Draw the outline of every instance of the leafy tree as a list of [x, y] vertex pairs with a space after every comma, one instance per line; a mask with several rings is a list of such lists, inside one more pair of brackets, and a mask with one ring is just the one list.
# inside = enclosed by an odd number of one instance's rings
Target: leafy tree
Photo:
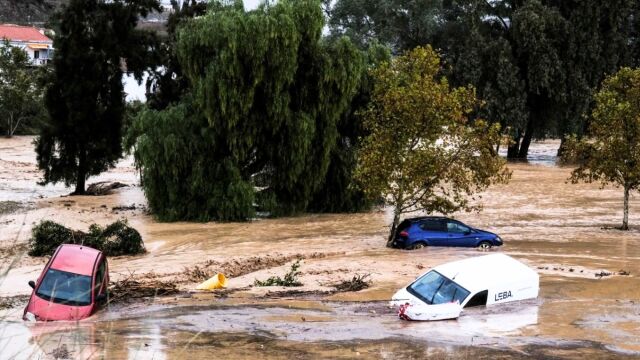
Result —
[[[491, 122], [500, 123], [513, 140], [508, 152], [508, 158], [526, 158], [531, 140], [548, 136], [562, 136], [569, 133], [581, 133], [586, 126], [586, 115], [593, 103], [592, 94], [605, 76], [616, 71], [621, 66], [636, 65], [640, 51], [640, 3], [634, 0], [599, 1], [595, 0], [498, 0], [429, 1], [418, 6], [416, 2], [381, 0], [367, 1], [365, 5], [359, 0], [338, 0], [331, 10], [332, 33], [346, 34], [363, 43], [377, 38], [398, 51], [411, 49], [415, 45], [432, 44], [442, 51], [444, 61], [448, 68], [447, 75], [453, 84], [458, 86], [473, 84], [478, 91], [478, 96], [487, 104], [477, 113]], [[397, 26], [397, 20], [406, 17], [405, 26]], [[417, 33], [411, 29], [429, 29]]]
[[357, 164], [357, 158], [356, 153], [362, 138], [368, 134], [363, 126], [361, 112], [365, 110], [369, 104], [374, 83], [370, 70], [382, 63], [390, 60], [389, 48], [373, 42], [366, 51], [366, 59], [367, 67], [363, 69], [357, 92], [348, 108], [343, 114], [337, 124], [338, 136], [336, 145], [332, 151], [329, 167], [321, 187], [316, 191], [307, 210], [314, 212], [355, 212], [370, 209], [372, 204], [358, 183], [353, 181], [353, 173]]
[[38, 83], [39, 71], [32, 67], [27, 54], [22, 49], [11, 46], [6, 39], [0, 47], [0, 117], [6, 122], [5, 126], [0, 125], [0, 129], [9, 137], [13, 136], [21, 128], [28, 132], [33, 130], [36, 125], [45, 115], [43, 103], [43, 92]]
[[134, 155], [141, 170], [142, 184], [151, 210], [160, 220], [167, 221], [188, 220], [207, 221], [212, 219], [225, 220], [239, 220], [251, 218], [254, 214], [253, 203], [255, 198], [253, 186], [242, 179], [233, 158], [227, 155], [216, 139], [215, 131], [209, 125], [207, 120], [194, 105], [191, 96], [186, 95], [182, 101], [163, 110], [144, 109], [133, 123], [128, 135], [136, 137]]
[[631, 191], [640, 189], [640, 69], [623, 68], [618, 72], [605, 80], [600, 91], [595, 96], [596, 103], [588, 131], [588, 137], [578, 140], [575, 136], [569, 138], [565, 158], [579, 160], [579, 167], [573, 171], [570, 178], [573, 183], [584, 181], [589, 183], [594, 182], [599, 182], [604, 186], [611, 183], [624, 189], [624, 212], [621, 230], [628, 230], [629, 195]]
[[[254, 11], [245, 11], [240, 1], [230, 5], [212, 7], [205, 15], [188, 22], [178, 33], [178, 57], [183, 70], [191, 84], [196, 105], [203, 113], [211, 128], [211, 140], [233, 177], [224, 176], [207, 179], [226, 191], [239, 191], [236, 195], [227, 193], [232, 198], [249, 202], [254, 199], [245, 195], [244, 190], [258, 184], [261, 189], [256, 198], [262, 206], [273, 214], [286, 214], [305, 211], [314, 194], [323, 183], [338, 136], [337, 125], [342, 114], [348, 107], [356, 91], [363, 65], [362, 54], [346, 38], [326, 42], [322, 37], [324, 22], [320, 0], [292, 1], [284, 0], [272, 5], [264, 4]], [[238, 208], [246, 209], [246, 204], [236, 204]], [[236, 217], [224, 216], [227, 220]]]
[[[162, 66], [152, 71], [147, 81], [147, 106], [152, 109], [160, 110], [178, 102], [185, 93], [189, 91], [189, 81], [184, 75], [180, 64], [177, 58], [177, 31], [180, 25], [189, 19], [202, 15], [207, 11], [208, 2], [201, 0], [185, 0], [180, 3], [175, 0], [171, 0], [172, 11], [168, 16], [166, 28], [167, 34], [161, 38], [158, 50]], [[220, 6], [220, 3], [213, 3], [208, 6]]]
[[422, 45], [430, 43], [439, 29], [438, 16], [442, 7], [442, 0], [338, 0], [329, 11], [329, 24], [334, 35], [347, 35], [358, 45], [365, 48], [370, 44], [379, 42], [391, 48], [396, 53]]
[[140, 16], [145, 16], [153, 9], [160, 9], [157, 0], [71, 0], [56, 16], [60, 28], [54, 39], [55, 51], [53, 61], [54, 73], [46, 94], [46, 104], [51, 120], [44, 125], [36, 142], [38, 165], [44, 172], [43, 184], [63, 181], [68, 186], [75, 183], [75, 194], [84, 194], [86, 178], [113, 167], [122, 154], [121, 135], [125, 107], [122, 82], [123, 66], [140, 80], [144, 71], [151, 63], [155, 37], [150, 33], [135, 28]]
[[393, 207], [394, 216], [389, 237], [391, 241], [403, 213], [421, 210], [431, 213], [436, 212], [447, 214], [461, 210], [470, 211], [479, 209], [479, 205], [472, 204], [468, 199], [494, 182], [506, 182], [511, 174], [504, 167], [504, 162], [494, 150], [500, 138], [500, 126], [496, 124], [491, 126], [482, 120], [468, 121], [468, 114], [478, 105], [473, 88], [451, 88], [446, 78], [440, 76], [441, 63], [438, 54], [430, 47], [419, 47], [374, 70], [375, 85], [370, 106], [363, 115], [365, 119], [365, 126], [370, 133], [363, 141], [359, 154], [359, 166], [356, 171], [356, 175], [367, 193], [374, 197], [383, 197], [388, 205]]

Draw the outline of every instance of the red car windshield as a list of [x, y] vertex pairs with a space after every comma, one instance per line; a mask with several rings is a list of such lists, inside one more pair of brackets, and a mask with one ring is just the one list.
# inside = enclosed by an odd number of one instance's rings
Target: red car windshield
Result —
[[36, 293], [37, 296], [43, 299], [67, 305], [80, 306], [91, 305], [91, 277], [53, 269], [49, 269], [45, 275]]

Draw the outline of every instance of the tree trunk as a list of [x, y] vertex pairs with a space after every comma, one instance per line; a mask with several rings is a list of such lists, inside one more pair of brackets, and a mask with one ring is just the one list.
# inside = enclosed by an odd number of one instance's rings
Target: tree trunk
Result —
[[402, 208], [400, 206], [396, 206], [394, 210], [394, 216], [389, 235], [387, 243], [387, 247], [391, 247], [391, 245], [393, 242], [398, 225], [400, 221], [401, 212], [400, 208]]
[[76, 188], [73, 195], [81, 195], [85, 194], [86, 170], [86, 156], [84, 150], [81, 150], [80, 153], [78, 167], [76, 175]]
[[528, 154], [528, 150], [533, 137], [534, 128], [533, 123], [534, 123], [532, 119], [529, 119], [525, 133], [521, 144], [520, 147], [517, 158], [520, 159], [527, 159]]
[[86, 174], [82, 174], [80, 173], [82, 172], [78, 171], [77, 175], [75, 192], [74, 190], [73, 195], [81, 195], [85, 194], [85, 182], [86, 182], [85, 178]]
[[625, 185], [624, 190], [624, 206], [623, 217], [623, 221], [621, 229], [624, 230], [628, 230], [628, 218], [629, 208], [628, 210], [629, 204], [629, 194], [630, 190], [628, 185]]
[[561, 137], [561, 142], [557, 152], [557, 156], [558, 158], [562, 158], [566, 150], [566, 137], [564, 136]]
[[516, 134], [513, 138], [513, 143], [508, 146], [507, 153], [507, 158], [510, 159], [514, 159], [518, 157], [519, 150], [521, 137], [520, 130], [516, 130]]

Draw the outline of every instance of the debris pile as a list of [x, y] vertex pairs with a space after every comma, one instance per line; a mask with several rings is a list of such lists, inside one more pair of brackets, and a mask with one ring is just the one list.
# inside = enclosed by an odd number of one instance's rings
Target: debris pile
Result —
[[356, 274], [350, 279], [344, 280], [340, 282], [333, 284], [333, 286], [337, 291], [342, 292], [353, 292], [362, 290], [370, 287], [372, 283], [370, 276], [372, 274], [366, 274], [362, 275], [360, 274]]
[[104, 182], [100, 182], [94, 183], [88, 186], [86, 190], [84, 195], [98, 196], [110, 194], [112, 190], [124, 187], [128, 187], [128, 185], [123, 183], [117, 182], [110, 182], [106, 181]]
[[109, 289], [110, 299], [110, 303], [120, 302], [125, 300], [170, 295], [178, 293], [179, 291], [176, 283], [171, 281], [164, 281], [153, 279], [139, 280], [133, 279], [133, 275], [129, 277], [112, 283]]

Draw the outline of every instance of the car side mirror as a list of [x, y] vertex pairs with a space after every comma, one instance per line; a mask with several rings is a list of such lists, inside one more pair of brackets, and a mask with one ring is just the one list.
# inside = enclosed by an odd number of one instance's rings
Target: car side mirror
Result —
[[36, 283], [32, 280], [28, 282], [29, 286], [33, 289], [35, 289], [36, 284], [34, 284]]
[[103, 303], [107, 301], [107, 295], [103, 293], [96, 296], [96, 302], [101, 303]]
[[466, 230], [464, 233], [464, 235], [468, 235], [472, 233], [472, 231], [470, 230]]

